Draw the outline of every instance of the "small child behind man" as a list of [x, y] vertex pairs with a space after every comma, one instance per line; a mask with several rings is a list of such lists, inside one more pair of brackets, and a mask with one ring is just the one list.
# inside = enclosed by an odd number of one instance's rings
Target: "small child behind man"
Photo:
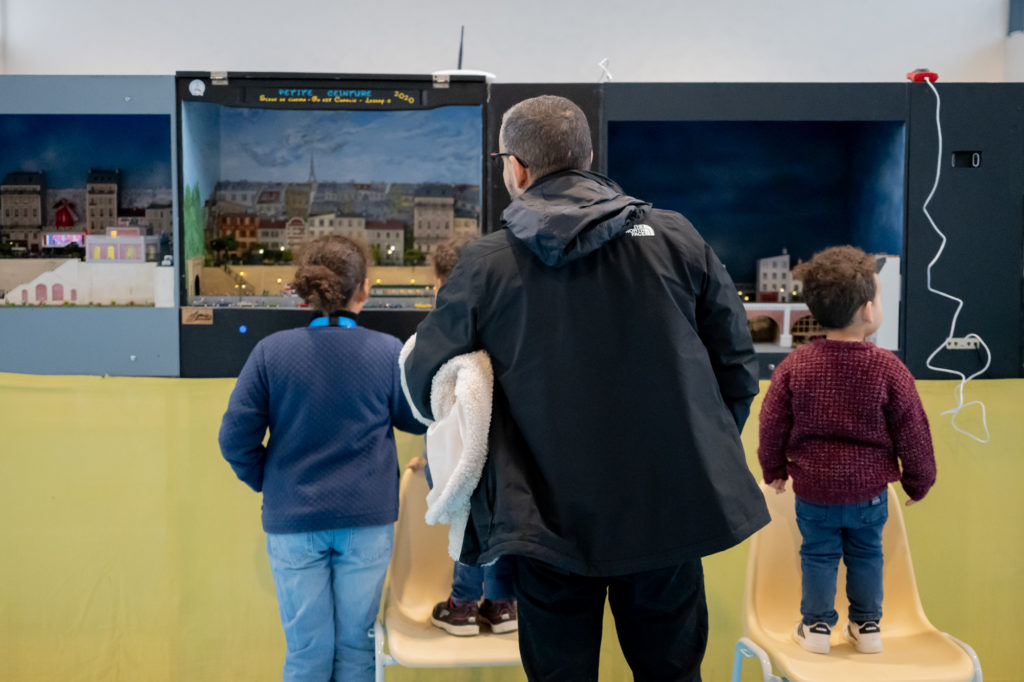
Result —
[[831, 632], [839, 617], [834, 607], [838, 562], [843, 557], [847, 567], [848, 622], [843, 633], [860, 653], [876, 653], [882, 650], [880, 621], [882, 616], [883, 584], [882, 530], [887, 518], [887, 483], [899, 481], [913, 503], [922, 499], [935, 482], [936, 468], [928, 422], [910, 372], [894, 354], [866, 341], [882, 324], [881, 287], [877, 272], [883, 262], [850, 245], [825, 249], [793, 273], [802, 280], [806, 305], [826, 332], [825, 337], [792, 351], [774, 371], [761, 411], [758, 455], [765, 481], [781, 494], [791, 476], [796, 500], [796, 516], [803, 540], [800, 551], [802, 575], [801, 619], [792, 636], [806, 651], [828, 654]]
[[[435, 605], [431, 615], [431, 622], [437, 627], [457, 636], [470, 636], [479, 634], [481, 622], [487, 623], [493, 633], [506, 633], [518, 630], [517, 611], [513, 595], [511, 566], [507, 559], [501, 558], [492, 565], [483, 567], [454, 562], [452, 588], [449, 598]], [[454, 238], [438, 245], [433, 256], [435, 275], [435, 291], [441, 287], [454, 269], [457, 262], [459, 250], [472, 239], [466, 238]], [[426, 468], [428, 482], [432, 483], [426, 458], [417, 457], [408, 466], [414, 469]]]

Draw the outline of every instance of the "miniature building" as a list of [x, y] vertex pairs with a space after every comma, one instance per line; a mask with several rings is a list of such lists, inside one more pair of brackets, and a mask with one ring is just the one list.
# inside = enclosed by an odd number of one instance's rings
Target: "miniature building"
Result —
[[311, 203], [311, 208], [318, 205], [322, 208], [329, 208], [334, 207], [347, 201], [350, 202], [355, 200], [355, 186], [349, 183], [327, 182], [317, 182], [316, 187], [313, 193], [313, 199]]
[[42, 249], [62, 249], [72, 244], [76, 244], [83, 247], [85, 243], [85, 233], [66, 230], [59, 231], [44, 231], [42, 234]]
[[801, 299], [802, 285], [799, 280], [793, 279], [790, 263], [790, 256], [784, 248], [781, 255], [772, 257], [759, 259], [757, 265], [757, 302], [787, 302]]
[[307, 241], [308, 237], [308, 233], [306, 221], [299, 217], [294, 217], [286, 221], [284, 235], [286, 248], [290, 250], [295, 251], [300, 248], [303, 243]]
[[284, 211], [286, 216], [290, 218], [298, 217], [304, 219], [308, 217], [310, 208], [310, 199], [313, 191], [313, 187], [311, 183], [290, 183], [285, 186], [284, 195]]
[[285, 221], [281, 220], [277, 221], [264, 218], [259, 218], [258, 242], [268, 248], [273, 249], [277, 249], [282, 251], [286, 248], [285, 241]]
[[129, 208], [125, 209], [119, 209], [116, 221], [111, 225], [119, 227], [130, 227], [149, 228], [150, 224], [146, 218], [146, 213], [145, 209], [139, 208]]
[[45, 220], [42, 201], [45, 194], [45, 174], [41, 172], [16, 172], [6, 175], [0, 189], [0, 237], [11, 244], [15, 251], [38, 253], [42, 247], [42, 226]]
[[387, 220], [385, 221], [366, 221], [365, 232], [367, 242], [372, 246], [377, 246], [379, 251], [381, 265], [400, 265], [404, 262], [405, 240], [405, 225], [399, 220]]
[[365, 241], [369, 241], [366, 232], [367, 222], [364, 217], [358, 216], [345, 215], [335, 212], [328, 213], [311, 216], [308, 225], [309, 238], [332, 235], [338, 235]]
[[418, 191], [414, 200], [414, 237], [415, 247], [430, 259], [434, 247], [439, 243], [450, 239], [453, 235], [455, 215], [454, 206], [454, 199], [451, 186], [441, 185], [423, 185]]
[[418, 185], [411, 183], [391, 183], [387, 190], [387, 198], [393, 208], [400, 213], [412, 213], [414, 209], [416, 192]]
[[262, 217], [273, 219], [278, 219], [284, 215], [284, 202], [283, 189], [281, 185], [268, 185], [259, 192], [256, 202], [257, 213]]
[[474, 212], [463, 209], [456, 209], [454, 216], [453, 238], [478, 236], [480, 232], [479, 227], [478, 215]]
[[132, 226], [106, 228], [104, 235], [86, 234], [85, 241], [86, 261], [93, 262], [141, 263], [157, 261], [161, 250], [161, 236], [146, 235], [141, 227]]
[[156, 263], [123, 262], [117, 263], [101, 262], [89, 263], [73, 259], [65, 262], [54, 270], [42, 273], [31, 281], [13, 288], [8, 292], [3, 300], [6, 304], [23, 305], [63, 305], [68, 304], [87, 305], [91, 304], [110, 305], [156, 305], [160, 307], [174, 307], [173, 289], [174, 285], [173, 269], [157, 267]]
[[108, 227], [116, 224], [116, 220], [118, 213], [118, 196], [120, 177], [120, 170], [109, 170], [91, 169], [87, 179], [86, 190], [86, 231], [90, 233], [101, 233]]
[[355, 185], [356, 195], [356, 201], [370, 203], [383, 201], [386, 197], [387, 184], [380, 182], [374, 182], [370, 183], [358, 183]]
[[[802, 298], [802, 282], [793, 279], [789, 264], [789, 256], [785, 251], [779, 256], [759, 260], [757, 269], [758, 287], [758, 303], [743, 303], [752, 334], [757, 333], [762, 343], [761, 334], [767, 335], [778, 333], [776, 343], [784, 348], [800, 345], [820, 336], [824, 336], [824, 331], [810, 313], [805, 304], [793, 301], [794, 296]], [[885, 264], [879, 274], [882, 285], [883, 311], [899, 311], [901, 291], [900, 256], [885, 255]], [[880, 347], [892, 350], [899, 349], [899, 314], [884, 314], [882, 326], [870, 340]], [[774, 324], [767, 324], [763, 318], [769, 318]]]
[[69, 230], [73, 229], [79, 219], [76, 207], [74, 203], [65, 198], [61, 198], [54, 206], [55, 211], [55, 227], [59, 230]]
[[[757, 332], [758, 336], [757, 342], [764, 343], [773, 343], [783, 348], [792, 347], [794, 339], [795, 330], [802, 320], [809, 317], [810, 313], [806, 305], [801, 303], [760, 302], [758, 303], [745, 303], [744, 308], [752, 336]], [[766, 341], [764, 337], [770, 334], [772, 338]]]
[[16, 172], [6, 175], [0, 189], [0, 227], [6, 228], [19, 227], [40, 227], [44, 221], [42, 199], [45, 193], [45, 174], [41, 172]]
[[218, 205], [230, 202], [246, 207], [255, 207], [262, 184], [245, 181], [221, 181], [216, 184], [214, 191], [214, 199]]
[[817, 321], [810, 314], [797, 320], [793, 325], [791, 332], [793, 346], [798, 346], [809, 342], [816, 338], [825, 337], [825, 331]]
[[173, 215], [171, 203], [151, 203], [145, 209], [145, 218], [149, 225], [152, 226], [154, 234], [170, 234], [172, 230]]
[[259, 240], [260, 220], [258, 216], [251, 214], [240, 215], [236, 214], [220, 215], [218, 223], [218, 235], [222, 238], [233, 236], [238, 246], [230, 253], [235, 255], [249, 251]]

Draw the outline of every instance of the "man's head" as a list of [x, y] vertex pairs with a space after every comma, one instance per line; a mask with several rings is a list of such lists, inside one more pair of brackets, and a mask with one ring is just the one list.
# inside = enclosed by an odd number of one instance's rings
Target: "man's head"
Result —
[[555, 172], [565, 170], [589, 170], [592, 159], [591, 133], [585, 114], [576, 104], [563, 97], [547, 95], [521, 101], [506, 111], [503, 117], [499, 138], [499, 150], [512, 156], [503, 157], [505, 184], [514, 199], [535, 180]]
[[850, 246], [840, 246], [824, 249], [807, 262], [799, 265], [794, 269], [794, 277], [803, 281], [803, 294], [807, 305], [815, 319], [826, 329], [843, 329], [859, 321], [858, 317], [865, 305], [870, 303], [871, 312], [877, 316], [869, 326], [876, 326], [881, 323], [880, 286], [877, 271], [877, 259], [858, 248]]

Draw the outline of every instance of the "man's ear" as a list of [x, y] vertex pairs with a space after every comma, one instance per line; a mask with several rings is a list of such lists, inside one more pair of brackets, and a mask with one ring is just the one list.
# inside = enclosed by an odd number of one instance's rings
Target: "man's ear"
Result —
[[521, 190], [526, 190], [531, 183], [531, 177], [528, 169], [524, 168], [517, 158], [513, 156], [509, 160], [512, 166], [513, 178], [517, 187]]

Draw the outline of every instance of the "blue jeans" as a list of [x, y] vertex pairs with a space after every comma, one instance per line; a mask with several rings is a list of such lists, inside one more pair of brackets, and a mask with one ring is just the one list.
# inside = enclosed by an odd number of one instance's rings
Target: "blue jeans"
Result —
[[453, 572], [452, 591], [451, 596], [453, 600], [458, 603], [478, 602], [483, 596], [492, 601], [513, 599], [513, 582], [512, 569], [509, 561], [506, 557], [502, 557], [494, 564], [490, 566], [476, 566], [455, 562]]
[[394, 543], [393, 525], [382, 525], [289, 534], [267, 534], [267, 545], [287, 646], [283, 675], [284, 682], [372, 681], [375, 675], [374, 643], [369, 634], [378, 612], [383, 583]]
[[801, 614], [805, 625], [824, 621], [833, 627], [839, 616], [834, 607], [839, 559], [843, 557], [847, 570], [846, 590], [849, 603], [849, 619], [856, 622], [879, 621], [882, 616], [883, 580], [882, 531], [888, 515], [887, 490], [868, 502], [844, 505], [823, 505], [810, 503], [796, 498], [796, 519], [803, 538], [800, 551], [802, 574]]
[[[513, 599], [513, 582], [512, 569], [508, 559], [500, 558], [494, 564], [485, 567], [469, 565], [456, 561], [453, 570], [451, 598], [458, 603], [479, 602], [483, 596], [492, 601]], [[429, 463], [425, 467], [425, 473], [428, 485], [432, 490], [433, 486]]]

